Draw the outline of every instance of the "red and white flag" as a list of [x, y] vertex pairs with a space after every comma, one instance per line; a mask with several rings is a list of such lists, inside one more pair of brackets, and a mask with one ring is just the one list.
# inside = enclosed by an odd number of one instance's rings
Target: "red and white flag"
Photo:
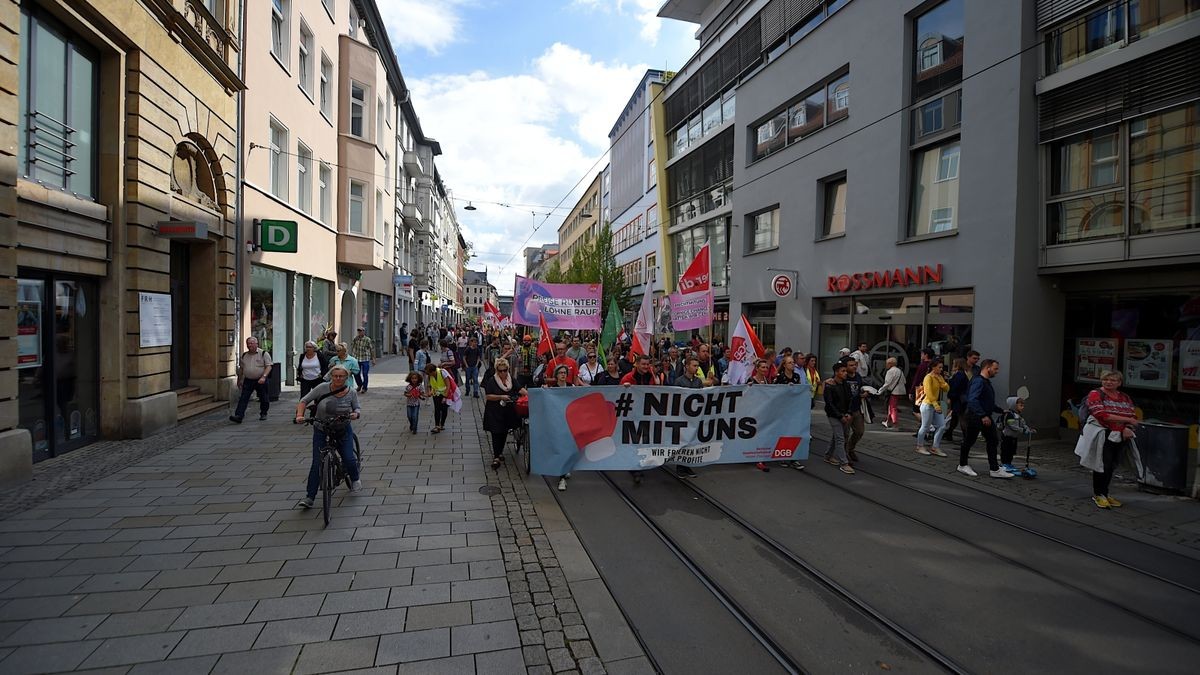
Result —
[[743, 314], [732, 336], [729, 352], [728, 380], [730, 384], [740, 385], [745, 383], [753, 372], [754, 364], [765, 352], [764, 348], [755, 332]]
[[629, 354], [630, 360], [634, 360], [636, 354], [650, 355], [650, 347], [652, 343], [654, 330], [653, 291], [653, 284], [651, 283], [646, 286], [641, 305], [633, 330], [633, 340]]
[[541, 334], [537, 348], [537, 355], [540, 357], [547, 353], [553, 356], [555, 351], [555, 347], [550, 330], [545, 320], [544, 315], [539, 314], [539, 327]]
[[681, 295], [710, 291], [711, 284], [710, 246], [707, 240], [688, 267], [679, 278], [679, 291]]
[[483, 307], [483, 318], [489, 325], [498, 327], [501, 320], [500, 310], [488, 300], [485, 300]]

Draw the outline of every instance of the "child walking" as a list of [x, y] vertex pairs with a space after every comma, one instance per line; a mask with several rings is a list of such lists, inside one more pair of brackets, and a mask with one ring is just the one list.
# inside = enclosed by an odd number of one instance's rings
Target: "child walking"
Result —
[[1011, 465], [1017, 451], [1019, 439], [1023, 436], [1035, 434], [1036, 430], [1030, 427], [1022, 416], [1025, 406], [1025, 400], [1017, 397], [1009, 397], [1006, 402], [1008, 407], [1003, 416], [1003, 423], [1001, 431], [1001, 467], [1010, 473], [1019, 474], [1020, 470]]
[[410, 372], [406, 379], [407, 385], [404, 392], [406, 403], [406, 411], [410, 429], [410, 433], [415, 434], [417, 433], [421, 402], [425, 397], [423, 385], [423, 378], [421, 374], [417, 372]]

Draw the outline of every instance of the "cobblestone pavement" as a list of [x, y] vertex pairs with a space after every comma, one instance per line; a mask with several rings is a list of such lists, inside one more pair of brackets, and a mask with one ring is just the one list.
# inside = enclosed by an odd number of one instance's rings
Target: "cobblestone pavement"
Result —
[[[332, 523], [324, 528], [319, 511], [295, 509], [310, 462], [310, 432], [290, 424], [293, 406], [281, 399], [265, 423], [249, 417], [243, 425], [207, 419], [148, 442], [105, 445], [104, 466], [76, 478], [82, 486], [51, 498], [50, 491], [29, 497], [24, 509], [0, 521], [0, 674], [103, 669], [107, 673], [311, 673], [373, 668], [372, 673], [604, 672], [534, 511], [518, 493], [519, 478], [485, 468], [477, 403], [471, 400], [440, 435], [430, 436], [431, 408], [422, 410], [422, 434], [408, 434], [399, 387], [401, 359], [392, 359], [373, 368], [371, 392], [363, 396], [364, 419], [355, 426], [364, 451], [363, 492], [353, 495], [338, 489]], [[489, 484], [503, 491], [494, 498], [480, 493]]]
[[[942, 449], [951, 457], [922, 456], [915, 453], [915, 420], [904, 419], [902, 431], [885, 430], [878, 424], [870, 425], [857, 449], [865, 456], [879, 455], [933, 475], [942, 476], [971, 487], [1016, 501], [1037, 506], [1091, 526], [1180, 548], [1181, 552], [1200, 558], [1200, 502], [1184, 496], [1155, 494], [1139, 490], [1130, 467], [1119, 468], [1112, 492], [1125, 503], [1121, 509], [1100, 510], [1091, 502], [1091, 472], [1079, 466], [1074, 450], [1075, 432], [1063, 429], [1063, 439], [1033, 441], [1030, 462], [1038, 471], [1037, 479], [992, 479], [986, 475], [987, 461], [982, 439], [976, 442], [971, 453], [971, 464], [980, 474], [980, 478], [968, 478], [956, 472], [960, 435], [956, 433], [955, 442], [943, 441]], [[818, 409], [813, 411], [814, 435], [823, 441], [829, 440], [823, 413]], [[1022, 442], [1015, 464], [1023, 467], [1025, 446]]]

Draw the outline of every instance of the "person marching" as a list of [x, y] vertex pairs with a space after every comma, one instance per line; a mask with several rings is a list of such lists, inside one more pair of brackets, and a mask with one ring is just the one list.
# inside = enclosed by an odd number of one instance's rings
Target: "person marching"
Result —
[[509, 433], [518, 423], [515, 407], [516, 398], [526, 392], [511, 375], [509, 362], [503, 358], [497, 358], [493, 365], [493, 375], [484, 380], [483, 385], [485, 404], [483, 422], [483, 429], [491, 434], [493, 457], [491, 465], [495, 470], [504, 462], [503, 450]]
[[994, 389], [991, 380], [999, 373], [1000, 365], [996, 360], [986, 359], [980, 363], [981, 373], [971, 380], [967, 400], [958, 471], [968, 476], [974, 477], [978, 475], [968, 464], [970, 449], [980, 434], [984, 436], [991, 478], [1011, 479], [1014, 475], [1002, 469], [999, 465], [997, 454], [999, 438], [991, 415], [1004, 412], [996, 405]]
[[[940, 457], [948, 456], [940, 448], [942, 437], [946, 429], [945, 416], [947, 406], [946, 399], [948, 384], [944, 378], [944, 362], [938, 360], [932, 362], [932, 367], [922, 382], [922, 395], [918, 403], [920, 407], [922, 423], [917, 435], [916, 453], [923, 455], [936, 455]], [[925, 444], [926, 433], [933, 431], [932, 449], [926, 449]]]
[[824, 459], [827, 463], [837, 466], [843, 473], [854, 474], [846, 449], [846, 442], [851, 419], [851, 409], [859, 404], [852, 394], [846, 378], [848, 368], [846, 362], [839, 360], [833, 367], [833, 378], [824, 384], [824, 407], [831, 431], [831, 440]]

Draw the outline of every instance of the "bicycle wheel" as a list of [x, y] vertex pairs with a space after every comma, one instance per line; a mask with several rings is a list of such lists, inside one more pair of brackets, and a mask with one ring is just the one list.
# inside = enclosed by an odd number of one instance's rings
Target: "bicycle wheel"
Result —
[[326, 526], [330, 523], [332, 494], [335, 485], [334, 476], [335, 469], [333, 457], [327, 452], [322, 457], [321, 474], [322, 506], [324, 523]]
[[521, 426], [522, 432], [521, 436], [522, 450], [522, 462], [524, 470], [527, 476], [531, 473], [531, 449], [529, 425], [526, 423]]

